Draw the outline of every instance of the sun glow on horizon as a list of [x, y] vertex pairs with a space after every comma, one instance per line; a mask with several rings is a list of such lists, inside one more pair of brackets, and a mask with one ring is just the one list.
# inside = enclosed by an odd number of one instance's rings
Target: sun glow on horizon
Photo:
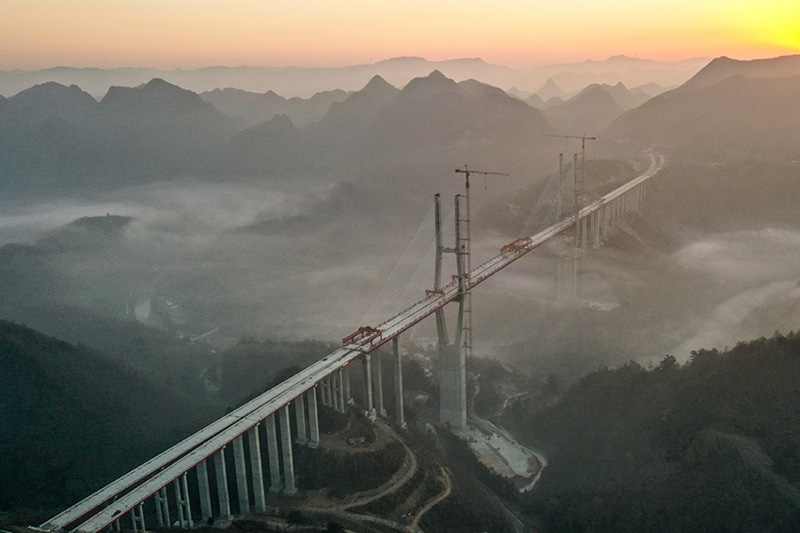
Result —
[[189, 68], [214, 65], [337, 66], [373, 62], [397, 56], [419, 56], [434, 60], [479, 56], [489, 62], [521, 67], [546, 63], [601, 59], [620, 54], [667, 61], [724, 55], [747, 59], [800, 52], [800, 3], [783, 0], [673, 1], [610, 0], [605, 3], [576, 0], [568, 5], [548, 1], [536, 5], [520, 0], [500, 0], [492, 4], [470, 0], [388, 2], [299, 0], [292, 2], [189, 0], [73, 0], [69, 3], [50, 0], [6, 0], [0, 20], [0, 69], [67, 66]]

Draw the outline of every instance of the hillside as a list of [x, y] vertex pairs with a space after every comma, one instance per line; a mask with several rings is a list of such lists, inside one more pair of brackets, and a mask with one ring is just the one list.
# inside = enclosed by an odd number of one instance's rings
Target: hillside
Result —
[[265, 93], [255, 93], [232, 88], [227, 88], [204, 92], [199, 96], [205, 101], [211, 104], [225, 114], [236, 120], [238, 124], [248, 127], [282, 114], [287, 115], [298, 127], [321, 120], [331, 105], [347, 98], [348, 92], [337, 90], [319, 92], [307, 99], [296, 97], [287, 99], [270, 90]]
[[685, 83], [676, 90], [680, 92], [695, 90], [713, 85], [731, 77], [739, 76], [756, 79], [791, 77], [800, 75], [800, 55], [789, 55], [774, 58], [750, 60], [738, 60], [725, 57], [720, 57], [713, 60]]
[[199, 399], [191, 402], [153, 385], [140, 375], [111, 361], [95, 350], [70, 344], [7, 321], [0, 321], [0, 373], [3, 382], [0, 392], [0, 456], [4, 460], [0, 480], [0, 507], [5, 510], [17, 507], [43, 509], [73, 502], [187, 435], [208, 418], [205, 406]]
[[76, 86], [68, 87], [51, 82], [30, 88], [8, 99], [0, 110], [0, 189], [6, 197], [56, 197], [78, 192], [101, 191], [151, 180], [155, 176], [162, 179], [205, 168], [209, 159], [234, 133], [232, 120], [193, 93], [159, 79], [154, 79], [140, 87], [111, 87], [100, 103]]
[[472, 80], [457, 82], [436, 70], [426, 76], [413, 79], [400, 91], [381, 77], [373, 77], [368, 84], [342, 101], [332, 104], [321, 122], [309, 124], [295, 133], [287, 122], [275, 119], [234, 137], [224, 151], [223, 168], [237, 168], [252, 174], [272, 173], [277, 169], [309, 174], [334, 172], [346, 179], [391, 185], [401, 178], [407, 182], [413, 176], [423, 177], [435, 168], [448, 168], [466, 158], [496, 162], [511, 171], [527, 167], [524, 163], [537, 159], [533, 150], [543, 150], [546, 143], [545, 135], [557, 132], [540, 111], [494, 87]]
[[794, 160], [800, 158], [800, 134], [796, 127], [800, 118], [800, 60], [790, 58], [765, 59], [763, 63], [734, 62], [725, 58], [717, 59], [683, 86], [655, 97], [639, 107], [626, 112], [604, 131], [604, 135], [645, 148], [654, 144], [663, 145], [689, 156], [708, 158], [713, 160], [772, 159], [777, 158]]
[[588, 87], [562, 104], [549, 105], [544, 111], [549, 120], [563, 132], [594, 132], [599, 131], [607, 126], [615, 119], [622, 114], [623, 110], [609, 91], [605, 87], [596, 84]]
[[680, 367], [672, 356], [666, 356], [658, 367], [648, 371], [633, 362], [613, 370], [601, 369], [580, 380], [553, 406], [537, 410], [525, 402], [515, 407], [508, 419], [529, 442], [539, 443], [548, 453], [550, 462], [537, 493], [527, 500], [528, 510], [540, 517], [549, 531], [571, 530], [658, 531], [790, 531], [800, 518], [800, 399], [795, 391], [800, 374], [800, 334], [776, 335], [741, 344], [726, 352], [702, 350], [694, 352], [691, 361]]

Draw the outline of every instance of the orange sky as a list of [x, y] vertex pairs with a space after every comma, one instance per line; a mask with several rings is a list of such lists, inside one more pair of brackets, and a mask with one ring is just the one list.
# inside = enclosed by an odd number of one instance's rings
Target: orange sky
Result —
[[487, 61], [519, 67], [548, 63], [602, 59], [618, 54], [672, 61], [692, 57], [725, 55], [743, 59], [800, 53], [800, 0], [604, 0], [497, 0], [493, 2], [469, 0], [337, 0], [0, 0], [0, 69], [65, 66], [192, 68], [214, 65], [335, 66], [373, 62], [392, 57], [414, 55], [436, 60], [464, 57], [481, 57]]

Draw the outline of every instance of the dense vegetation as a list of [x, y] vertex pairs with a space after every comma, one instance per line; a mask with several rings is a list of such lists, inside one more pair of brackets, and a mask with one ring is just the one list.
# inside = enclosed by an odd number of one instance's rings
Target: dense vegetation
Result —
[[541, 445], [550, 455], [550, 464], [536, 494], [526, 502], [549, 530], [649, 531], [791, 531], [800, 521], [800, 399], [796, 383], [800, 382], [800, 334], [776, 335], [741, 344], [728, 351], [704, 350], [694, 352], [690, 361], [681, 367], [670, 355], [651, 371], [635, 363], [595, 372], [576, 383], [555, 406], [532, 413], [524, 404], [514, 408], [508, 418], [526, 438]]
[[[208, 347], [183, 341], [131, 321], [98, 319], [99, 326], [83, 331], [83, 337], [96, 346], [66, 342], [18, 324], [0, 320], [0, 519], [32, 523], [83, 497], [175, 443], [225, 412], [225, 406], [235, 407], [299, 370], [297, 366], [280, 369], [288, 361], [306, 361], [328, 348], [323, 343], [307, 342], [295, 343], [247, 340], [220, 354], [210, 354]], [[346, 423], [322, 407], [321, 430], [342, 428]], [[90, 323], [89, 314], [66, 313], [74, 309], [60, 308], [65, 312], [61, 322]], [[112, 326], [106, 335], [99, 335], [102, 325]]]
[[202, 403], [187, 400], [151, 383], [141, 375], [122, 367], [95, 350], [61, 341], [16, 324], [0, 321], [0, 429], [0, 506], [5, 510], [19, 507], [39, 509], [72, 503], [183, 437], [207, 418]]
[[394, 473], [399, 470], [407, 455], [401, 443], [395, 441], [388, 444], [385, 449], [376, 452], [358, 453], [346, 453], [324, 450], [312, 450], [301, 447], [295, 451], [295, 471], [305, 489], [314, 490], [329, 488], [331, 497], [337, 498], [353, 493], [374, 488], [389, 480]]

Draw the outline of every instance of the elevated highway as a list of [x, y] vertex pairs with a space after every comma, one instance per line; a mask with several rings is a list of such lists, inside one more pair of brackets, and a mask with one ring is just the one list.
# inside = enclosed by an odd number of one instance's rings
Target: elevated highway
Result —
[[[118, 528], [121, 517], [129, 516], [134, 530], [145, 530], [143, 503], [153, 499], [160, 525], [170, 525], [167, 486], [175, 484], [175, 502], [181, 527], [193, 525], [192, 504], [199, 503], [201, 520], [232, 515], [226, 476], [225, 447], [233, 444], [239, 514], [246, 514], [251, 508], [250, 493], [255, 511], [264, 511], [264, 467], [260, 451], [262, 441], [267, 444], [271, 491], [292, 494], [296, 491], [291, 452], [293, 432], [298, 443], [315, 447], [319, 439], [317, 401], [343, 412], [349, 392], [349, 374], [342, 371], [359, 357], [365, 362], [368, 411], [373, 411], [373, 387], [370, 370], [370, 353], [388, 342], [393, 342], [395, 380], [402, 399], [402, 377], [396, 337], [462, 295], [459, 280], [454, 280], [439, 291], [426, 291], [425, 297], [382, 323], [363, 327], [345, 339], [342, 346], [283, 382], [214, 422], [40, 525], [38, 529], [48, 532], [94, 533], [110, 526]], [[472, 269], [465, 277], [467, 288], [473, 288], [554, 237], [574, 226], [578, 228], [584, 245], [592, 236], [596, 246], [617, 218], [638, 207], [644, 196], [646, 183], [664, 164], [663, 156], [650, 154], [650, 168], [636, 178], [582, 208], [577, 215], [572, 215], [533, 235], [516, 240], [504, 246], [496, 256]], [[213, 459], [216, 473], [217, 511], [211, 508], [211, 488], [206, 461]], [[198, 493], [190, 495], [186, 476], [193, 469], [197, 475]], [[248, 470], [243, 443], [243, 437], [248, 437], [250, 466]], [[290, 426], [289, 405], [295, 408], [295, 432]], [[402, 402], [400, 398], [397, 419], [403, 425]], [[281, 446], [279, 452], [276, 418], [280, 421]]]

